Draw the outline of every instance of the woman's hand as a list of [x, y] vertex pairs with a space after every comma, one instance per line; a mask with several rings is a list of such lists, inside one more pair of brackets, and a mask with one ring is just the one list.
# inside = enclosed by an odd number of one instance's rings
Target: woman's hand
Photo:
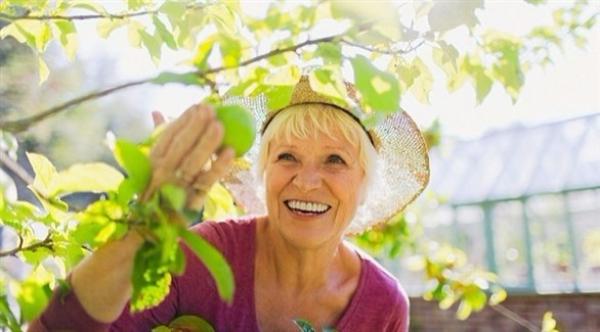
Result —
[[[230, 148], [219, 150], [224, 132], [223, 127], [216, 117], [212, 108], [206, 105], [194, 105], [187, 110], [175, 121], [167, 125], [151, 152], [150, 156], [153, 169], [150, 184], [141, 197], [142, 201], [149, 199], [154, 192], [162, 185], [170, 182], [185, 188], [187, 192], [187, 208], [197, 210], [202, 208], [206, 194], [213, 184], [227, 174], [235, 155], [234, 151]], [[164, 118], [160, 113], [154, 112], [153, 118], [155, 125], [160, 125], [165, 122]]]
[[[209, 106], [196, 105], [191, 107], [179, 118], [168, 125], [153, 148], [150, 156], [153, 169], [152, 177], [148, 187], [141, 197], [142, 201], [148, 199], [161, 185], [170, 182], [184, 187], [188, 193], [187, 208], [198, 209], [202, 207], [206, 193], [215, 182], [225, 175], [234, 157], [234, 151], [230, 148], [219, 151], [223, 135], [223, 127], [215, 117], [215, 113]], [[106, 244], [74, 268], [71, 277], [71, 285], [81, 304], [90, 316], [101, 322], [112, 322], [118, 318], [132, 294], [131, 276], [135, 254], [144, 240], [137, 232], [130, 232], [123, 238]], [[155, 123], [165, 121], [162, 116], [154, 114]]]

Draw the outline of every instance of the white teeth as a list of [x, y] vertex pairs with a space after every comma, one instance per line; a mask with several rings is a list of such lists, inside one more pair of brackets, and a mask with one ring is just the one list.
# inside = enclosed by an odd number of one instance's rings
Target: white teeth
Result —
[[295, 200], [291, 200], [286, 202], [288, 206], [289, 207], [296, 210], [300, 210], [310, 212], [321, 213], [326, 211], [329, 207], [328, 205], [314, 202], [308, 202]]

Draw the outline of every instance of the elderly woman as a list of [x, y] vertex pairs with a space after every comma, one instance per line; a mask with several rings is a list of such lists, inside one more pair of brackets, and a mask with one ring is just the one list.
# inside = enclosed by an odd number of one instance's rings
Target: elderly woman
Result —
[[[260, 212], [266, 204], [266, 215], [224, 222], [204, 222], [193, 229], [218, 248], [229, 261], [235, 277], [236, 289], [232, 305], [226, 304], [218, 297], [214, 281], [200, 261], [187, 250], [188, 263], [184, 274], [173, 279], [169, 296], [157, 307], [134, 315], [129, 312], [127, 303], [131, 295], [131, 273], [134, 254], [144, 240], [134, 231], [123, 239], [107, 244], [75, 268], [70, 277], [72, 288], [70, 293], [55, 296], [42, 316], [32, 324], [31, 330], [101, 330], [148, 331], [181, 315], [198, 315], [220, 331], [297, 331], [293, 319], [308, 320], [318, 331], [327, 327], [342, 331], [406, 331], [408, 327], [408, 299], [398, 281], [373, 260], [344, 240], [345, 235], [361, 231], [398, 213], [422, 191], [428, 179], [428, 161], [423, 139], [407, 114], [397, 113], [369, 131], [363, 126], [358, 109], [329, 99], [312, 91], [307, 79], [303, 78], [296, 86], [290, 105], [266, 115], [257, 156], [257, 175], [265, 187], [261, 189], [249, 186], [253, 176], [249, 171], [239, 171], [229, 187], [248, 212]], [[231, 168], [234, 153], [229, 149], [220, 152], [211, 169], [200, 168], [218, 151], [224, 130], [209, 107], [195, 105], [166, 129], [152, 153], [154, 171], [151, 188], [168, 181], [171, 174], [177, 174], [189, 188], [206, 188], [226, 175]], [[192, 196], [188, 202], [198, 208], [204, 198], [200, 195]], [[256, 193], [264, 191], [263, 200], [259, 200]], [[258, 121], [266, 114], [257, 112]]]

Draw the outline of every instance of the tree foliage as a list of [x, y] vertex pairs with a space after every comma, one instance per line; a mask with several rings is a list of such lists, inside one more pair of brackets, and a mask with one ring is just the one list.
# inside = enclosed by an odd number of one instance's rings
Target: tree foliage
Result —
[[[93, 91], [30, 116], [16, 119], [0, 119], [2, 134], [2, 164], [27, 181], [27, 174], [21, 174], [10, 152], [16, 141], [13, 136], [46, 119], [77, 105], [137, 85], [174, 83], [204, 87], [210, 91], [206, 101], [217, 103], [225, 96], [253, 96], [264, 94], [273, 109], [288, 103], [294, 84], [307, 72], [312, 89], [336, 99], [345, 100], [344, 80], [354, 80], [364, 110], [369, 113], [366, 123], [373, 124], [385, 114], [399, 110], [402, 98], [410, 94], [423, 103], [428, 103], [438, 69], [444, 73], [443, 82], [449, 91], [456, 91], [468, 82], [473, 87], [478, 104], [485, 100], [494, 85], [500, 85], [513, 101], [517, 99], [530, 67], [550, 64], [555, 50], [563, 50], [572, 43], [583, 48], [587, 32], [594, 27], [597, 15], [585, 0], [553, 10], [553, 24], [535, 27], [523, 36], [487, 29], [479, 20], [478, 13], [485, 10], [485, 1], [459, 1], [407, 2], [399, 5], [386, 2], [322, 1], [303, 4], [272, 2], [261, 17], [249, 16], [237, 1], [163, 1], [129, 0], [107, 9], [101, 1], [79, 0], [5, 0], [0, 3], [0, 17], [6, 24], [0, 31], [0, 39], [12, 38], [30, 47], [37, 57], [40, 85], [52, 74], [43, 58], [50, 42], [56, 41], [70, 60], [77, 55], [78, 44], [84, 41], [79, 32], [78, 21], [95, 19], [98, 37], [109, 38], [116, 30], [126, 30], [130, 47], [145, 49], [154, 62], [160, 63], [164, 48], [187, 52], [189, 61], [175, 72], [167, 72]], [[11, 258], [30, 268], [26, 276], [16, 276], [0, 268], [0, 309], [0, 322], [14, 331], [41, 311], [49, 299], [50, 291], [82, 257], [107, 241], [123, 236], [130, 228], [142, 229], [147, 241], [135, 258], [133, 309], [141, 309], [157, 304], [167, 292], [171, 273], [180, 273], [185, 263], [177, 241], [182, 238], [204, 262], [217, 282], [220, 295], [229, 300], [234, 290], [229, 269], [222, 256], [202, 239], [186, 231], [186, 213], [183, 209], [184, 195], [177, 187], [166, 186], [147, 202], [138, 202], [136, 197], [146, 186], [150, 170], [147, 143], [138, 145], [119, 140], [112, 151], [122, 171], [100, 163], [77, 164], [59, 172], [43, 155], [28, 154], [36, 178], [28, 181], [39, 205], [18, 200], [0, 189], [0, 221], [3, 231], [18, 240], [14, 247], [2, 243], [1, 259]], [[426, 278], [436, 281], [426, 297], [440, 301], [441, 308], [459, 301], [458, 317], [463, 318], [485, 306], [486, 302], [497, 303], [503, 299], [502, 289], [489, 287], [494, 277], [484, 272], [452, 272], [457, 265], [444, 259], [461, 255], [449, 249], [453, 255], [439, 256], [424, 251], [421, 262]], [[358, 238], [359, 243], [372, 248], [388, 248], [393, 255], [400, 252], [412, 232], [401, 215], [383, 228], [369, 231]], [[223, 186], [215, 185], [209, 196], [204, 215], [211, 217], [236, 208]], [[71, 211], [63, 196], [77, 192], [99, 192], [105, 196], [82, 211]], [[458, 46], [449, 36], [458, 34], [473, 43], [471, 47]], [[434, 127], [426, 136], [440, 141]], [[545, 1], [527, 1], [532, 5], [541, 5]]]

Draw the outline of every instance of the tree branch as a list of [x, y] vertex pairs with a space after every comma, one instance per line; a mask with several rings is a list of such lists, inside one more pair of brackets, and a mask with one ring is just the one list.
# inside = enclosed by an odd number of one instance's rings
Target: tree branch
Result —
[[536, 326], [527, 320], [516, 313], [503, 306], [499, 304], [491, 305], [490, 308], [501, 314], [525, 328], [529, 331], [534, 332], [540, 331], [540, 328]]
[[17, 120], [11, 121], [0, 121], [0, 129], [8, 132], [17, 133], [21, 132], [27, 129], [32, 125], [37, 123], [49, 117], [86, 101], [98, 98], [126, 88], [139, 85], [144, 84], [152, 80], [153, 79], [145, 79], [126, 83], [107, 89], [90, 93], [56, 106], [32, 116]]
[[53, 242], [51, 238], [51, 232], [49, 232], [44, 240], [37, 242], [31, 244], [23, 247], [23, 239], [21, 235], [18, 235], [19, 239], [19, 243], [17, 247], [13, 249], [4, 252], [0, 252], [0, 257], [11, 256], [21, 251], [34, 250], [38, 248], [43, 247], [50, 249], [52, 249]]
[[19, 164], [10, 158], [4, 151], [0, 150], [0, 164], [4, 165], [8, 169], [24, 182], [28, 185], [33, 185], [34, 180], [30, 174]]
[[[4, 19], [9, 21], [28, 20], [67, 20], [72, 21], [76, 20], [99, 19], [103, 18], [116, 19], [124, 19], [132, 17], [156, 14], [160, 11], [156, 9], [154, 10], [149, 10], [130, 13], [116, 14], [107, 13], [105, 14], [96, 14], [74, 15], [27, 15], [18, 16], [0, 13], [0, 19]], [[190, 4], [185, 8], [192, 10], [201, 9], [207, 6], [206, 4]]]
[[376, 53], [393, 55], [404, 54], [411, 52], [417, 49], [425, 43], [424, 39], [415, 45], [405, 49], [400, 49], [396, 50], [392, 49], [383, 49], [371, 47], [364, 45], [345, 39], [341, 39], [340, 42], [344, 44], [362, 49], [372, 52]]
[[[156, 78], [152, 77], [126, 83], [107, 89], [90, 93], [56, 106], [32, 116], [12, 121], [0, 121], [0, 129], [12, 133], [18, 133], [26, 130], [33, 125], [49, 117], [64, 111], [83, 102], [101, 97], [126, 88], [148, 83]], [[306, 46], [327, 42], [335, 41], [340, 39], [343, 35], [335, 35], [333, 36], [325, 37], [311, 40], [307, 40], [301, 43], [291, 46], [275, 50], [262, 54], [250, 59], [243, 61], [236, 65], [223, 66], [195, 72], [195, 74], [202, 78], [206, 77], [206, 75], [243, 67], [279, 54], [295, 51]]]

